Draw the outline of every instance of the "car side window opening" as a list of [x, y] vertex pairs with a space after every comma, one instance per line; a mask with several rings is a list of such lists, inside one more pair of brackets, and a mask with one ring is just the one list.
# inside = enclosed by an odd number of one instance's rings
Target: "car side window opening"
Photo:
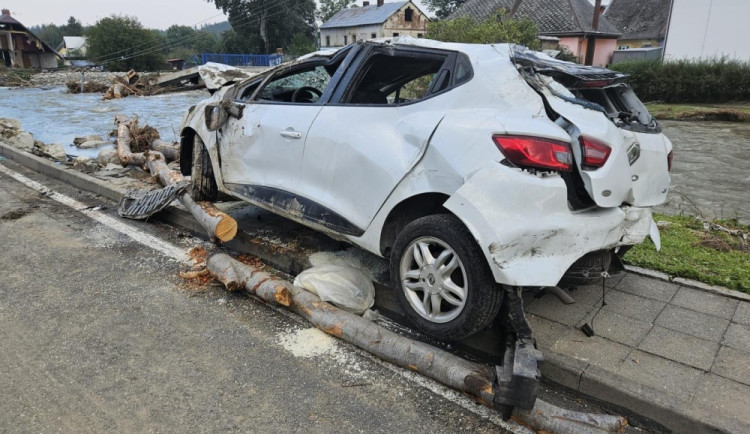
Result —
[[469, 80], [472, 76], [473, 72], [469, 58], [464, 53], [460, 53], [457, 59], [456, 64], [455, 70], [454, 85], [462, 83]]
[[358, 104], [396, 105], [418, 101], [430, 95], [446, 89], [450, 84], [450, 69], [442, 68], [449, 56], [436, 54], [416, 54], [412, 53], [396, 54], [376, 53], [368, 58], [362, 69], [364, 73], [360, 74], [355, 85], [352, 86], [344, 103]]
[[256, 100], [261, 101], [276, 102], [299, 103], [316, 103], [325, 91], [328, 86], [333, 75], [338, 67], [338, 63], [333, 65], [318, 65], [298, 70], [272, 78], [258, 93]]

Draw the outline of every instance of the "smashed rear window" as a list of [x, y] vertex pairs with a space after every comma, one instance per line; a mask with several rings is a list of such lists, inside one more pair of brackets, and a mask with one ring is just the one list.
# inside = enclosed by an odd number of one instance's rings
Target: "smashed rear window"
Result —
[[620, 128], [642, 132], [661, 132], [660, 127], [631, 89], [625, 82], [627, 75], [604, 68], [579, 65], [574, 63], [557, 60], [543, 54], [519, 49], [512, 52], [512, 59], [516, 66], [529, 84], [539, 92], [548, 91], [557, 97], [571, 103], [602, 112]]

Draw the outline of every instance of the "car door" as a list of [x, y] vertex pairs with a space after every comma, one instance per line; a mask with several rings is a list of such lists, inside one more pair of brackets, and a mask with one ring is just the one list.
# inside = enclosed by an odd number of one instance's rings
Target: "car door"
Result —
[[375, 46], [345, 75], [331, 102], [321, 110], [308, 134], [301, 174], [306, 196], [341, 218], [346, 226], [355, 229], [347, 233], [354, 235], [363, 232], [397, 184], [421, 158], [432, 134], [444, 116], [449, 96], [447, 92], [451, 79], [451, 66], [455, 56], [449, 52], [413, 48], [401, 49], [390, 46]]
[[[219, 150], [222, 178], [226, 188], [249, 198], [267, 202], [277, 202], [269, 193], [284, 196], [299, 194], [299, 177], [306, 135], [313, 121], [322, 107], [321, 97], [330, 84], [331, 76], [335, 69], [324, 60], [314, 60], [278, 72], [255, 87], [251, 84], [249, 88], [242, 91], [236, 103], [244, 107], [243, 114], [239, 119], [231, 116], [219, 132]], [[268, 203], [277, 207], [280, 203]]]

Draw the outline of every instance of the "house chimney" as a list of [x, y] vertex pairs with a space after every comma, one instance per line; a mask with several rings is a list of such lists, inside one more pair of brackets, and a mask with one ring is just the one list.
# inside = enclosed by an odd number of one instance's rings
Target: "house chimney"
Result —
[[377, 5], [378, 7], [383, 6], [384, 2], [384, 0], [377, 0]]
[[10, 17], [11, 15], [11, 14], [9, 10], [10, 9], [2, 9], [2, 14], [0, 15], [6, 15]]
[[363, 1], [363, 7], [366, 7], [370, 5], [370, 2], [368, 1]]

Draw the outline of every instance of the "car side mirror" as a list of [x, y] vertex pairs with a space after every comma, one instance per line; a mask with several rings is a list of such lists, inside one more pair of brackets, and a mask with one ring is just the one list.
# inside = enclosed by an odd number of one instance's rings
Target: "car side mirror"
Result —
[[205, 118], [206, 126], [209, 131], [214, 131], [218, 129], [227, 121], [228, 117], [228, 112], [219, 105], [221, 104], [210, 104], [205, 107]]
[[227, 120], [229, 116], [239, 119], [243, 116], [244, 106], [236, 104], [229, 100], [222, 100], [222, 101], [210, 104], [206, 106], [204, 115], [207, 129], [210, 131], [214, 131], [220, 128]]

